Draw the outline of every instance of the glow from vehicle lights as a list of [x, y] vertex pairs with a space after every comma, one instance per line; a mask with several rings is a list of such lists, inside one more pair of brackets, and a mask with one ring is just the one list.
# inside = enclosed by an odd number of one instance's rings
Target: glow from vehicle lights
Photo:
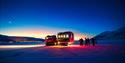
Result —
[[59, 45], [55, 46], [49, 46], [47, 47], [51, 47], [54, 48], [52, 47], [57, 48], [85, 48], [86, 46], [74, 45], [62, 46], [64, 45]]

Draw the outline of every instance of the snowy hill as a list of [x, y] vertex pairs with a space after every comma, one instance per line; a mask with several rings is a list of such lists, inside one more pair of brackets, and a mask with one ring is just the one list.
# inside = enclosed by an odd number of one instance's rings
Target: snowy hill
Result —
[[14, 41], [18, 42], [27, 41], [44, 41], [44, 39], [37, 38], [31, 37], [25, 37], [13, 36], [0, 35], [0, 41]]
[[44, 39], [37, 38], [31, 37], [26, 37], [12, 36], [0, 35], [0, 45], [1, 45], [5, 44], [3, 45], [10, 44], [32, 44], [40, 42], [40, 43], [45, 41], [44, 40]]
[[106, 31], [101, 33], [94, 38], [99, 39], [118, 39], [122, 40], [125, 39], [125, 26], [123, 27], [122, 27], [116, 30], [112, 31]]
[[96, 36], [94, 37], [98, 40], [101, 40], [107, 42], [108, 42], [112, 43], [110, 42], [115, 43], [125, 43], [125, 26], [123, 27], [122, 27], [116, 30], [112, 31], [107, 31], [103, 32]]

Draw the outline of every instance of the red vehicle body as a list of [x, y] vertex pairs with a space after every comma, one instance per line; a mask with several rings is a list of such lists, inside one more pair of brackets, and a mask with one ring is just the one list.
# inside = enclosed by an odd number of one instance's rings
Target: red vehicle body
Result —
[[55, 35], [50, 35], [52, 36], [49, 35], [45, 37], [45, 40], [46, 44], [45, 42], [46, 46], [52, 45], [56, 45], [57, 43], [57, 39]]
[[66, 46], [73, 43], [74, 41], [74, 36], [73, 32], [68, 31], [66, 32], [60, 32], [57, 34], [57, 38], [56, 39], [56, 35], [50, 35], [52, 36], [49, 35], [45, 37], [45, 41], [47, 46], [50, 45], [66, 45]]
[[73, 32], [68, 31], [66, 32], [59, 32], [57, 35], [58, 44], [62, 45], [66, 45], [67, 47], [68, 44], [72, 44], [74, 41], [74, 36]]

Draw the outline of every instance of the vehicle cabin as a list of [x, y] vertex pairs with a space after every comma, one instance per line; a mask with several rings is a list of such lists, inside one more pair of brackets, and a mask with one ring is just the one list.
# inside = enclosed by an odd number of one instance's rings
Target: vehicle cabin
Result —
[[49, 35], [45, 37], [45, 40], [46, 44], [45, 42], [46, 46], [52, 45], [56, 45], [57, 41], [56, 35]]
[[59, 32], [57, 35], [58, 44], [62, 45], [66, 45], [67, 47], [68, 44], [72, 44], [74, 41], [74, 36], [73, 32], [67, 31], [69, 32]]

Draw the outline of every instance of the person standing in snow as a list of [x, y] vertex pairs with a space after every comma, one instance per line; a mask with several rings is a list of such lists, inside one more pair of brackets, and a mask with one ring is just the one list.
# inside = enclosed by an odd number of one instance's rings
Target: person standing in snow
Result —
[[91, 42], [94, 47], [96, 43], [96, 42], [94, 38], [91, 38]]
[[87, 46], [87, 38], [85, 38], [85, 46]]
[[87, 38], [87, 45], [90, 46], [90, 40], [91, 39]]
[[89, 46], [90, 44], [90, 39], [89, 38], [85, 38], [85, 46]]
[[80, 40], [79, 38], [80, 46], [83, 46], [83, 39], [81, 38]]

